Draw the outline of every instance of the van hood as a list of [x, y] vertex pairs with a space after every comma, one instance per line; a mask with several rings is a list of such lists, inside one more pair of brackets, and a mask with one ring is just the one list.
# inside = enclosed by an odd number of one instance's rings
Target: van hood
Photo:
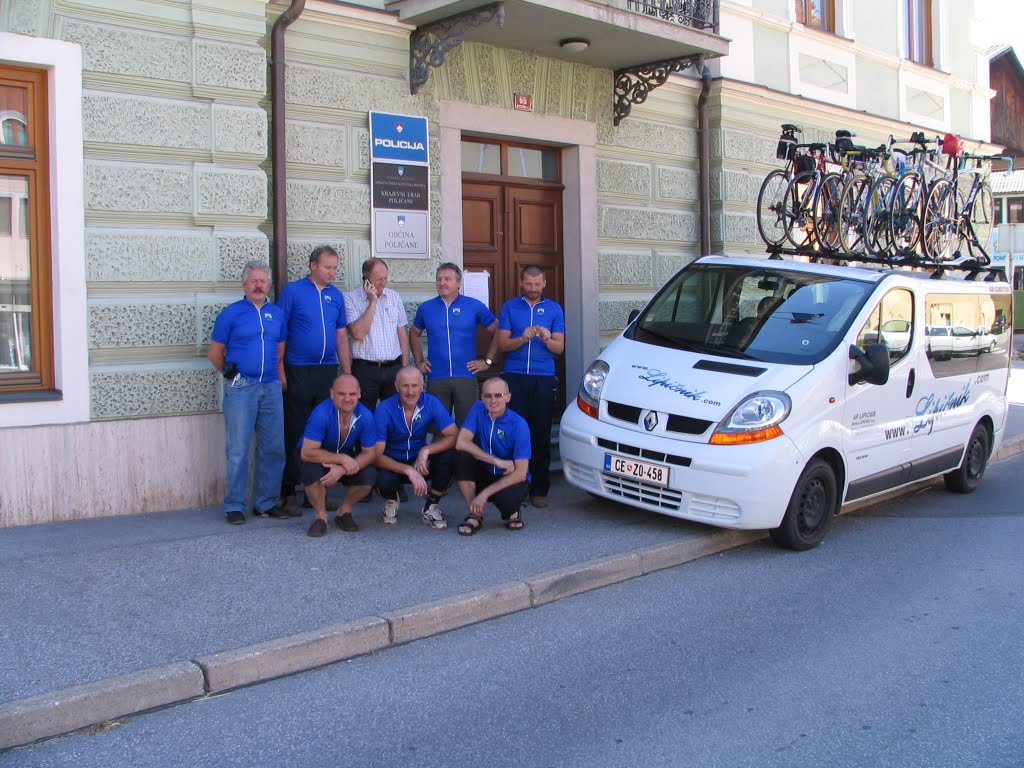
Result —
[[718, 422], [750, 393], [766, 390], [786, 391], [814, 367], [761, 362], [665, 348], [637, 342], [621, 337], [602, 352], [600, 358], [609, 365], [609, 372], [601, 396], [603, 400], [652, 411]]

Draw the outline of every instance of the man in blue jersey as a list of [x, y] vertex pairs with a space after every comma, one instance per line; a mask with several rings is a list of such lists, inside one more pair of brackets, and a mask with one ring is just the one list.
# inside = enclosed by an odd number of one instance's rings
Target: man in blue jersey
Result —
[[256, 515], [287, 519], [288, 515], [277, 503], [284, 463], [283, 414], [281, 382], [280, 378], [286, 333], [285, 313], [268, 299], [271, 282], [269, 266], [260, 262], [249, 262], [243, 269], [244, 298], [226, 307], [216, 318], [207, 354], [209, 360], [225, 379], [223, 409], [226, 431], [227, 489], [223, 502], [225, 517], [230, 524], [244, 524], [250, 471], [248, 459], [254, 434], [256, 441], [252, 503]]
[[[456, 422], [461, 424], [472, 405], [480, 399], [476, 376], [490, 368], [497, 350], [497, 319], [485, 304], [476, 299], [460, 294], [462, 283], [462, 272], [460, 267], [452, 263], [444, 263], [436, 269], [436, 285], [438, 296], [423, 303], [417, 308], [410, 334], [410, 345], [416, 366], [427, 378], [427, 392], [435, 396], [450, 410], [454, 408]], [[487, 353], [483, 358], [476, 358], [477, 327], [483, 327], [491, 336]], [[426, 332], [429, 345], [429, 358], [424, 356], [422, 336]]]
[[376, 451], [376, 430], [372, 412], [361, 403], [359, 383], [351, 374], [342, 374], [335, 379], [330, 388], [330, 396], [312, 410], [301, 439], [299, 455], [302, 461], [302, 481], [306, 496], [311, 502], [315, 517], [307, 532], [310, 537], [322, 537], [327, 531], [326, 497], [328, 488], [339, 482], [347, 488], [335, 520], [336, 525], [343, 531], [353, 532], [359, 529], [352, 515], [353, 505], [369, 493], [377, 475], [373, 463]]
[[532, 453], [530, 464], [531, 485], [530, 490], [531, 503], [536, 507], [546, 507], [550, 483], [550, 441], [557, 383], [555, 358], [564, 352], [565, 321], [562, 306], [541, 294], [546, 285], [543, 270], [534, 264], [522, 269], [520, 284], [522, 295], [506, 302], [501, 308], [498, 335], [499, 348], [505, 353], [503, 377], [507, 380], [511, 396], [510, 407], [526, 420], [531, 435]]
[[[421, 372], [411, 365], [399, 370], [395, 382], [397, 394], [381, 402], [374, 414], [376, 426], [376, 466], [378, 470], [376, 488], [384, 500], [383, 521], [386, 525], [398, 524], [398, 490], [406, 482], [412, 484], [415, 495], [425, 497], [422, 513], [423, 522], [435, 530], [444, 530], [447, 526], [439, 506], [440, 500], [451, 483], [457, 428], [448, 409], [435, 397], [423, 391], [424, 384]], [[427, 439], [432, 430], [436, 435], [428, 444]]]
[[520, 530], [524, 527], [522, 508], [528, 494], [528, 468], [531, 452], [529, 429], [524, 419], [508, 407], [510, 397], [508, 385], [502, 377], [493, 377], [484, 382], [480, 401], [474, 404], [462, 425], [457, 438], [457, 450], [474, 459], [468, 472], [465, 463], [460, 463], [457, 479], [459, 488], [470, 512], [458, 529], [460, 535], [473, 535], [482, 526], [485, 505], [490, 501], [497, 507], [507, 528], [511, 530]]
[[[292, 495], [300, 479], [300, 462], [296, 446], [313, 408], [325, 398], [339, 372], [349, 373], [351, 369], [344, 296], [333, 283], [337, 272], [339, 260], [337, 252], [331, 246], [319, 246], [309, 256], [309, 275], [286, 285], [281, 292], [277, 303], [285, 312], [288, 329], [284, 360], [284, 422], [286, 461], [281, 496], [285, 501]], [[295, 515], [301, 515], [301, 509], [295, 509]]]

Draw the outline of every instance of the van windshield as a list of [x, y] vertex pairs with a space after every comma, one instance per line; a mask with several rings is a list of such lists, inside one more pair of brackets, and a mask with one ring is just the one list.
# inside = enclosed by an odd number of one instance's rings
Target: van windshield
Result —
[[678, 273], [655, 297], [626, 333], [627, 337], [643, 343], [728, 357], [789, 364], [810, 365], [823, 359], [835, 348], [873, 289], [873, 283], [775, 268], [708, 264], [695, 264]]

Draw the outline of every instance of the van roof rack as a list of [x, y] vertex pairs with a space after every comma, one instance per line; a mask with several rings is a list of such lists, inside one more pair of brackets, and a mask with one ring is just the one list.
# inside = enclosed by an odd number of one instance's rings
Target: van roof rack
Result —
[[806, 258], [812, 263], [846, 266], [866, 265], [894, 269], [918, 269], [931, 272], [931, 279], [941, 279], [954, 276], [948, 273], [962, 273], [958, 279], [975, 281], [981, 279], [986, 282], [1008, 282], [1004, 269], [975, 259], [955, 260], [938, 262], [915, 255], [892, 258], [865, 255], [851, 256], [839, 251], [812, 251], [772, 246], [766, 249], [770, 260], [781, 260], [786, 256], [798, 256]]

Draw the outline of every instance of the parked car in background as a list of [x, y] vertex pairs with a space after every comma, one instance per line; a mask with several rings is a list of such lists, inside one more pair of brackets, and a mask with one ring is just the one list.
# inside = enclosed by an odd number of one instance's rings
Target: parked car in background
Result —
[[925, 330], [928, 341], [929, 354], [936, 359], [948, 359], [952, 357], [961, 357], [980, 354], [992, 351], [996, 342], [995, 338], [984, 329], [973, 330], [965, 326], [928, 326]]

